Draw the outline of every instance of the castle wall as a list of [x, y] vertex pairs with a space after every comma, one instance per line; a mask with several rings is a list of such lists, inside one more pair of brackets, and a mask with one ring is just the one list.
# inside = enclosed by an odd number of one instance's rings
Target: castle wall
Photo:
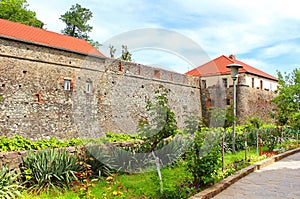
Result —
[[172, 72], [139, 64], [109, 59], [104, 59], [42, 46], [6, 39], [0, 39], [0, 131], [2, 136], [11, 136], [16, 133], [31, 139], [37, 139], [54, 136], [60, 138], [83, 137], [98, 137], [107, 131], [122, 133], [135, 133], [139, 120], [148, 117], [145, 108], [147, 100], [153, 100], [155, 96], [154, 92], [161, 85], [170, 90], [169, 97], [170, 106], [176, 116], [179, 128], [183, 127], [184, 116], [195, 111], [200, 117], [201, 113], [199, 79]]
[[[237, 84], [237, 104], [236, 102], [237, 110], [238, 124], [246, 123], [250, 119], [255, 118], [259, 118], [262, 122], [269, 123], [273, 121], [269, 114], [275, 105], [271, 101], [276, 95], [275, 91], [266, 90], [262, 90], [259, 88], [253, 88], [246, 84], [247, 78], [246, 74], [238, 77]], [[208, 118], [208, 126], [213, 124], [210, 112], [217, 108], [221, 109], [225, 109], [227, 105], [233, 106], [233, 88], [231, 84], [228, 88], [225, 88], [223, 83], [221, 80], [222, 76], [221, 75], [214, 85], [209, 86], [205, 89], [202, 89], [202, 93], [201, 97], [203, 114], [204, 117]], [[222, 126], [223, 122], [219, 122]]]

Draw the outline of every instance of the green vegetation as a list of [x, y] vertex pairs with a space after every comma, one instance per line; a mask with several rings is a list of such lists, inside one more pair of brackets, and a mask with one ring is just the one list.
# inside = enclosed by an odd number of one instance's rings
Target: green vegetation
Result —
[[43, 22], [42, 22], [36, 18], [36, 13], [27, 9], [28, 5], [27, 1], [25, 0], [0, 0], [0, 18], [3, 19], [28, 25], [40, 28], [44, 27], [43, 26]]
[[87, 41], [92, 45], [97, 48], [98, 48], [102, 45], [98, 42], [93, 40], [88, 35], [88, 33], [92, 31], [93, 27], [86, 23], [92, 18], [93, 14], [89, 9], [85, 8], [78, 4], [75, 5], [72, 5], [72, 6], [69, 11], [68, 10], [65, 14], [61, 15], [60, 20], [61, 20], [66, 24], [66, 28], [62, 31], [63, 34], [78, 38], [83, 39]]
[[6, 137], [0, 137], [0, 152], [6, 151], [10, 151], [31, 150], [39, 150], [49, 148], [58, 148], [72, 146], [77, 146], [81, 144], [82, 144], [82, 139], [77, 139], [75, 138], [63, 141], [61, 141], [53, 137], [49, 139], [45, 139], [34, 141], [24, 138], [22, 136], [15, 134], [12, 138]]
[[278, 91], [279, 93], [277, 97], [276, 97], [272, 100], [277, 106], [273, 113], [272, 114], [273, 116], [276, 120], [277, 125], [282, 126], [286, 125], [291, 127], [295, 129], [300, 129], [300, 71], [299, 69], [295, 69], [292, 73], [288, 74], [284, 73], [284, 76], [282, 73], [278, 72], [279, 82]]
[[[29, 153], [27, 157], [23, 158], [23, 164], [21, 168], [21, 177], [11, 178], [3, 176], [5, 186], [12, 186], [11, 193], [17, 195], [20, 188], [20, 182], [28, 189], [23, 191], [23, 198], [112, 198], [120, 199], [157, 198], [167, 199], [180, 198], [187, 198], [245, 167], [265, 158], [292, 148], [299, 147], [298, 137], [299, 129], [262, 124], [258, 119], [254, 118], [246, 125], [236, 127], [235, 153], [231, 152], [232, 140], [232, 128], [207, 128], [196, 118], [190, 116], [186, 122], [186, 128], [181, 131], [177, 130], [175, 117], [168, 104], [168, 90], [160, 86], [156, 93], [155, 102], [148, 102], [147, 107], [150, 119], [141, 121], [139, 127], [140, 133], [131, 135], [107, 133], [105, 138], [91, 139], [73, 139], [62, 142], [54, 138], [33, 142], [16, 135], [12, 138], [3, 137], [0, 141], [1, 148], [7, 150], [63, 147], [73, 145], [86, 145], [82, 148], [78, 148], [75, 154], [71, 154], [63, 149], [50, 149]], [[257, 153], [258, 135], [260, 141], [263, 155]], [[218, 112], [215, 112], [214, 121], [217, 125], [220, 118]], [[221, 159], [223, 149], [225, 152], [223, 165]], [[114, 142], [127, 142], [124, 145]]]
[[139, 123], [139, 131], [141, 136], [144, 141], [143, 146], [144, 144], [145, 152], [149, 153], [156, 149], [158, 145], [162, 140], [176, 135], [177, 131], [177, 124], [174, 112], [172, 112], [168, 104], [168, 98], [169, 90], [160, 85], [158, 90], [155, 91], [156, 96], [155, 98], [156, 102], [147, 101], [147, 105], [146, 108], [149, 113], [151, 119], [145, 120], [141, 120]]
[[19, 180], [20, 175], [14, 170], [10, 171], [6, 165], [3, 165], [0, 169], [0, 198], [8, 198], [6, 199], [12, 198], [16, 198], [16, 197], [21, 195], [21, 194], [20, 190], [23, 188]]
[[221, 168], [221, 148], [219, 144], [221, 138], [219, 129], [210, 129], [210, 131], [197, 131], [192, 144], [189, 148], [186, 153], [185, 161], [187, 162], [187, 169], [193, 176], [193, 180], [194, 186], [199, 187], [203, 187], [215, 181], [213, 176], [218, 169]]
[[49, 150], [44, 150], [36, 152], [31, 152], [27, 154], [27, 156], [23, 158], [22, 174], [27, 188], [34, 193], [38, 193], [49, 190], [58, 191], [69, 188], [72, 182], [77, 180], [76, 172], [80, 171], [82, 168], [82, 166], [76, 162], [80, 160], [74, 155], [70, 155], [68, 151], [62, 150], [57, 150], [51, 149]]

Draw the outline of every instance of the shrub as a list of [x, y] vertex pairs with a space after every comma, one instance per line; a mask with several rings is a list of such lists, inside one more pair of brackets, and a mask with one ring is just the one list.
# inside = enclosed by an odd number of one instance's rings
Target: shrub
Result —
[[220, 142], [221, 134], [220, 129], [211, 129], [208, 131], [196, 132], [194, 140], [192, 144], [186, 153], [187, 169], [193, 176], [194, 180], [193, 181], [195, 186], [199, 186], [202, 187], [208, 185], [214, 181], [213, 175], [221, 166], [221, 152]]
[[75, 138], [69, 140], [61, 141], [56, 138], [53, 137], [49, 139], [45, 139], [34, 141], [25, 138], [17, 134], [16, 134], [12, 137], [0, 137], [0, 151], [7, 151], [28, 150], [37, 150], [49, 148], [55, 148], [72, 146], [76, 146], [81, 144], [83, 140]]
[[265, 129], [260, 129], [261, 133], [262, 145], [267, 147], [269, 151], [273, 151], [273, 150], [279, 141], [280, 131], [279, 133], [278, 129], [272, 128], [263, 128]]
[[51, 188], [55, 191], [60, 190], [63, 188], [69, 188], [71, 182], [77, 180], [76, 172], [82, 170], [81, 166], [77, 164], [77, 157], [74, 155], [70, 155], [68, 151], [62, 150], [48, 150], [40, 151], [35, 153], [31, 152], [27, 156], [23, 158], [23, 165], [22, 170], [23, 176], [26, 181], [26, 185], [28, 186], [30, 190], [36, 193], [43, 191], [47, 191]]
[[20, 196], [20, 192], [19, 190], [23, 187], [20, 185], [19, 176], [19, 175], [15, 170], [11, 171], [4, 165], [0, 170], [0, 198], [15, 198], [18, 196]]
[[169, 90], [160, 85], [158, 90], [155, 91], [156, 96], [155, 98], [155, 102], [148, 101], [146, 108], [149, 113], [150, 119], [144, 120], [139, 121], [139, 127], [138, 131], [141, 133], [141, 137], [144, 141], [143, 145], [145, 145], [145, 149], [147, 153], [154, 151], [162, 140], [169, 137], [175, 136], [177, 133], [177, 124], [174, 112], [171, 109], [168, 103], [168, 98]]

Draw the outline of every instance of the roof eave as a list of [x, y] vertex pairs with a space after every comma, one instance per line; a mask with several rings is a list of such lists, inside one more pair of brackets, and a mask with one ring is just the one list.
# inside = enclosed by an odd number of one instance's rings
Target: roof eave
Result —
[[5, 35], [0, 34], [0, 38], [9, 39], [7, 40], [12, 40], [16, 41], [30, 44], [35, 45], [41, 46], [54, 49], [59, 50], [61, 50], [74, 53], [82, 55], [84, 55], [88, 56], [102, 59], [106, 59], [106, 57], [96, 55], [92, 54], [89, 54], [78, 51], [76, 51], [64, 48], [61, 48], [53, 46], [40, 43], [36, 42], [34, 42], [26, 40], [16, 38], [7, 36]]

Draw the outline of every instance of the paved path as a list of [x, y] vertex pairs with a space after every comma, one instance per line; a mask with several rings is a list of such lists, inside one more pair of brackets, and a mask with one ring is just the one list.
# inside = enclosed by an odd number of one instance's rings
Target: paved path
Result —
[[214, 199], [300, 199], [300, 152], [299, 152], [281, 160], [254, 172], [241, 179], [214, 197]]

